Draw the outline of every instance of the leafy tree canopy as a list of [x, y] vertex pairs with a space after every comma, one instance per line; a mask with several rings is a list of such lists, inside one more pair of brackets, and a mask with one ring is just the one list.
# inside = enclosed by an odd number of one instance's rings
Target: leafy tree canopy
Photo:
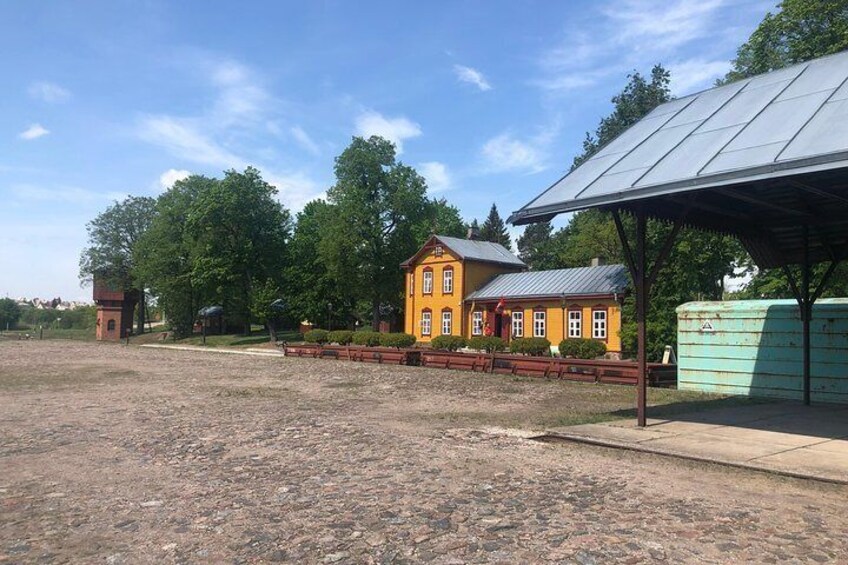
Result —
[[726, 82], [745, 78], [848, 49], [848, 3], [844, 0], [784, 0], [777, 5], [778, 11], [774, 13], [769, 12], [744, 44], [739, 48], [731, 70], [725, 78]]
[[0, 301], [0, 331], [2, 331], [15, 328], [21, 316], [21, 309], [15, 300], [8, 298], [2, 298]]
[[370, 304], [372, 325], [377, 330], [381, 316], [381, 309], [399, 311], [402, 301], [403, 276], [399, 264], [414, 253], [420, 244], [421, 225], [431, 221], [432, 204], [427, 200], [425, 180], [412, 168], [396, 161], [396, 149], [392, 143], [378, 136], [368, 138], [354, 137], [351, 143], [335, 160], [336, 183], [328, 192], [328, 202], [334, 206], [333, 222], [328, 227], [328, 236], [322, 239], [320, 250], [331, 274], [338, 280], [344, 280], [347, 291]]

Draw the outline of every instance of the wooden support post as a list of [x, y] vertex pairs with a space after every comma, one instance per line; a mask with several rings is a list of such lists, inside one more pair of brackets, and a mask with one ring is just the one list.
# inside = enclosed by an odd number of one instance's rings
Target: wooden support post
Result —
[[802, 302], [800, 305], [801, 311], [803, 338], [803, 401], [805, 405], [810, 405], [811, 378], [811, 346], [810, 331], [812, 311], [810, 284], [809, 239], [809, 228], [805, 225], [803, 229], [803, 239], [804, 245], [802, 271]]
[[646, 327], [648, 292], [646, 273], [647, 268], [646, 261], [646, 232], [647, 224], [645, 211], [640, 208], [636, 214], [637, 223], [636, 230], [636, 251], [635, 264], [636, 278], [634, 282], [636, 289], [636, 310], [638, 342], [637, 353], [638, 374], [637, 379], [637, 426], [646, 427], [647, 373], [646, 341], [647, 336]]

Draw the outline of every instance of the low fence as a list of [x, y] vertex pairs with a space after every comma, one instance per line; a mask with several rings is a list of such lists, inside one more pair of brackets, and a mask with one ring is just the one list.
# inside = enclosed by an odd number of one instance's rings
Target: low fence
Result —
[[[284, 348], [286, 356], [333, 359], [384, 364], [408, 365], [488, 373], [517, 375], [609, 384], [636, 385], [638, 377], [638, 364], [632, 361], [590, 360], [498, 354], [454, 352], [411, 348], [401, 349], [374, 347], [326, 345], [321, 346], [312, 344], [300, 345], [286, 344]], [[648, 384], [652, 386], [676, 386], [677, 366], [652, 363], [648, 365]]]

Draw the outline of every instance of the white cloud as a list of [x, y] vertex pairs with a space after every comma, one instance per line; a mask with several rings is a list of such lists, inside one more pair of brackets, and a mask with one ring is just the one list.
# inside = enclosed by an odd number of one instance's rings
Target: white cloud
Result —
[[358, 134], [364, 137], [368, 137], [375, 135], [382, 137], [394, 143], [397, 149], [397, 154], [400, 155], [403, 151], [403, 141], [407, 139], [418, 137], [422, 134], [420, 126], [414, 122], [405, 117], [388, 118], [377, 112], [373, 111], [365, 111], [356, 118], [356, 129]]
[[31, 97], [37, 99], [50, 103], [59, 103], [67, 101], [70, 98], [71, 94], [68, 90], [56, 84], [42, 81], [33, 83], [28, 87], [28, 92]]
[[618, 32], [613, 38], [617, 43], [636, 42], [636, 48], [643, 48], [645, 42], [649, 42], [653, 49], [669, 49], [677, 47], [708, 34], [712, 16], [725, 4], [725, 0], [679, 0], [668, 2], [657, 2], [650, 0], [620, 0], [613, 2], [602, 10], [605, 16], [618, 24]]
[[149, 116], [141, 119], [138, 130], [139, 136], [144, 140], [167, 149], [171, 153], [183, 159], [198, 163], [215, 166], [221, 168], [243, 168], [247, 166], [247, 162], [217, 143], [208, 135], [202, 132], [195, 121], [188, 119], [181, 119], [169, 116]]
[[[569, 33], [560, 43], [542, 53], [538, 61], [542, 76], [532, 83], [549, 92], [566, 91], [589, 87], [614, 77], [618, 81], [627, 73], [652, 65], [661, 60], [673, 59], [687, 44], [716, 35], [716, 21], [727, 0], [671, 0], [665, 3], [653, 0], [609, 0], [598, 7], [592, 17], [592, 33], [583, 30]], [[693, 70], [680, 83], [696, 84], [698, 79]], [[708, 72], [716, 70], [714, 65]]]
[[476, 69], [458, 64], [454, 66], [454, 71], [457, 77], [460, 81], [475, 85], [479, 90], [484, 91], [491, 90], [491, 86], [482, 73]]
[[446, 165], [440, 162], [434, 161], [429, 162], [421, 162], [418, 167], [420, 173], [426, 180], [430, 192], [440, 192], [448, 190], [452, 187], [452, 179], [449, 171]]
[[481, 152], [489, 170], [498, 172], [523, 170], [529, 172], [538, 172], [545, 169], [544, 161], [545, 156], [538, 143], [518, 140], [509, 133], [504, 133], [487, 141], [484, 145]]
[[178, 181], [183, 180], [192, 174], [190, 171], [182, 169], [174, 169], [172, 168], [162, 173], [159, 178], [159, 187], [163, 192], [169, 189]]
[[[262, 166], [262, 160], [272, 160], [274, 153], [267, 150], [267, 146], [254, 144], [245, 146], [244, 141], [253, 141], [269, 134], [279, 136], [284, 132], [277, 120], [280, 103], [263, 88], [255, 72], [248, 67], [230, 59], [222, 60], [194, 57], [189, 62], [193, 69], [199, 68], [214, 90], [214, 103], [210, 109], [195, 116], [153, 115], [140, 116], [135, 133], [142, 140], [162, 148], [179, 159], [220, 170], [230, 168], [240, 170], [252, 165], [261, 171], [264, 178], [279, 190], [278, 199], [294, 211], [298, 211], [305, 203], [321, 194], [324, 190], [304, 171]], [[191, 173], [187, 170], [171, 169], [160, 175], [159, 186], [163, 189], [172, 185], [174, 181]], [[298, 126], [289, 131], [302, 144], [312, 139]], [[303, 134], [299, 139], [296, 130]]]
[[300, 211], [308, 202], [320, 197], [324, 194], [324, 190], [317, 183], [302, 172], [296, 172], [287, 174], [268, 174], [265, 179], [279, 190], [278, 200], [288, 208], [294, 212]]
[[299, 144], [310, 153], [317, 156], [320, 152], [320, 149], [313, 139], [299, 126], [290, 127], [290, 133]]
[[731, 62], [724, 60], [709, 61], [702, 59], [691, 59], [684, 61], [671, 63], [668, 68], [671, 74], [671, 86], [675, 95], [684, 95], [713, 85], [716, 79], [723, 77], [730, 70]]
[[37, 123], [32, 125], [28, 128], [20, 133], [18, 137], [25, 140], [33, 140], [49, 134], [51, 132], [38, 123]]

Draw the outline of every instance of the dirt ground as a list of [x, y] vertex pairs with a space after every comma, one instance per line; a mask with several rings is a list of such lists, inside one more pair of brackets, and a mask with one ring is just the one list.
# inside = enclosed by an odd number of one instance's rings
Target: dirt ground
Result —
[[585, 446], [539, 444], [506, 427], [537, 428], [569, 419], [567, 413], [593, 403], [610, 410], [632, 406], [632, 389], [444, 371], [300, 359], [253, 357], [61, 341], [0, 342], [0, 563], [474, 563], [539, 563], [740, 562], [767, 563], [846, 562], [848, 554], [848, 488], [666, 458]]

